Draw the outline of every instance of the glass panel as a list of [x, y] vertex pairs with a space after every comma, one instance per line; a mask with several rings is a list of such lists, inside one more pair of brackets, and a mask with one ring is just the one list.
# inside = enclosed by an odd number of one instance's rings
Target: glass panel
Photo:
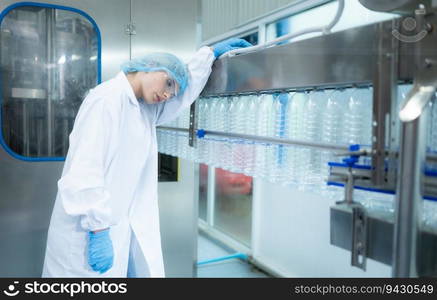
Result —
[[252, 177], [249, 177], [242, 174], [232, 173], [218, 168], [215, 173], [216, 179], [215, 183], [216, 187], [214, 221], [215, 227], [220, 230], [228, 234], [246, 245], [250, 246], [251, 240], [252, 201]]
[[[266, 40], [269, 41], [289, 33], [295, 33], [307, 29], [325, 26], [332, 21], [337, 11], [338, 1], [334, 1], [280, 20], [273, 23], [268, 24], [266, 30]], [[341, 18], [337, 24], [333, 27], [332, 32], [343, 30], [350, 28], [387, 20], [399, 16], [395, 14], [371, 11], [360, 4], [359, 1], [345, 1], [345, 7]], [[291, 41], [295, 41], [321, 35], [321, 33], [311, 33], [296, 38]], [[290, 40], [282, 42], [283, 43], [289, 43]]]
[[199, 216], [202, 220], [207, 221], [207, 205], [208, 185], [208, 165], [203, 164], [199, 164]]
[[0, 22], [0, 41], [2, 121], [2, 132], [5, 143], [17, 154], [28, 157], [64, 157], [68, 149], [68, 137], [72, 129], [73, 123], [79, 107], [87, 91], [98, 83], [98, 36], [93, 24], [83, 16], [75, 12], [51, 8], [31, 6], [20, 6], [10, 11]]
[[240, 38], [245, 40], [252, 44], [253, 45], [257, 45], [258, 43], [258, 31], [242, 36], [235, 36], [236, 38]]
[[254, 33], [243, 36], [241, 38], [247, 41], [253, 45], [257, 45], [258, 43], [258, 32], [254, 32]]

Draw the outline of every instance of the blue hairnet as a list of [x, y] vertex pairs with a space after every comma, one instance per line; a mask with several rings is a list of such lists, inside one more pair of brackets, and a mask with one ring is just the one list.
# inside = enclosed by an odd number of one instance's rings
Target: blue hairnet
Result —
[[125, 74], [135, 72], [149, 72], [164, 71], [173, 79], [178, 83], [179, 87], [179, 94], [182, 94], [186, 88], [188, 84], [188, 70], [185, 64], [177, 57], [171, 54], [167, 53], [153, 53], [137, 58], [133, 59], [122, 64], [121, 69]]

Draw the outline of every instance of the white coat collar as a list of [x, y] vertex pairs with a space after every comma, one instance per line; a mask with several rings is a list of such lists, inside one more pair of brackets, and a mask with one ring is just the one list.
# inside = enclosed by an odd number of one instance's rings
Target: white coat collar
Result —
[[126, 92], [131, 103], [137, 106], [139, 106], [139, 104], [138, 100], [135, 95], [131, 85], [130, 84], [124, 72], [122, 71], [117, 74], [116, 78], [122, 83], [123, 87], [123, 88]]

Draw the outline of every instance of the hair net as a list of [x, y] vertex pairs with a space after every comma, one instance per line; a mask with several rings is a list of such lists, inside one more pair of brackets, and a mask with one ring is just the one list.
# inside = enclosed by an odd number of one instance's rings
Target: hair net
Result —
[[164, 71], [173, 79], [178, 83], [179, 87], [179, 94], [183, 93], [188, 84], [188, 70], [185, 64], [177, 57], [171, 54], [167, 53], [153, 53], [137, 58], [133, 59], [122, 64], [121, 69], [125, 74], [135, 72], [149, 72]]

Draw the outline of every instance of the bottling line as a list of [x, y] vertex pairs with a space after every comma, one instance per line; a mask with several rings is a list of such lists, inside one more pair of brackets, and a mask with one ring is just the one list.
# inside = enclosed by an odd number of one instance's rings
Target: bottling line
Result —
[[[427, 1], [418, 6], [415, 1], [392, 1], [388, 2], [360, 0], [361, 4], [372, 10], [398, 12], [402, 17], [281, 45], [275, 45], [280, 39], [272, 41], [269, 48], [263, 45], [238, 52], [216, 62], [211, 76], [196, 106], [192, 105], [189, 126], [186, 120], [184, 128], [170, 124], [161, 128], [165, 150], [165, 137], [172, 133], [183, 139], [183, 149], [175, 150], [176, 154], [200, 162], [276, 182], [270, 168], [293, 172], [285, 162], [287, 153], [295, 155], [300, 151], [308, 151], [307, 156], [330, 168], [325, 179], [328, 185], [344, 186], [344, 193], [336, 195], [337, 204], [331, 207], [331, 244], [351, 251], [351, 264], [365, 270], [367, 257], [392, 266], [392, 277], [436, 276], [437, 268], [436, 230], [422, 221], [422, 206], [431, 202], [431, 210], [435, 207], [437, 178], [433, 165], [436, 159], [434, 151], [427, 144], [435, 115], [431, 113], [437, 85], [437, 59], [435, 48], [437, 44], [436, 15]], [[340, 140], [341, 143], [324, 142], [320, 134], [311, 136], [313, 122], [308, 115], [302, 119], [307, 135], [296, 138], [287, 128], [287, 117], [291, 119], [283, 98], [288, 99], [288, 108], [300, 98], [306, 97], [307, 109], [313, 104], [325, 108], [332, 97], [326, 95], [333, 91], [364, 90], [372, 108], [370, 118], [365, 118], [370, 134], [370, 140]], [[252, 97], [258, 109], [268, 101], [272, 103], [270, 109], [256, 115], [256, 122], [261, 123], [263, 114], [273, 114], [269, 121], [276, 124], [286, 123], [283, 127], [270, 124], [271, 130], [254, 125], [245, 131], [234, 125], [233, 113], [240, 102]], [[354, 191], [359, 189], [396, 195], [392, 215], [371, 214], [364, 205], [354, 199]], [[254, 147], [252, 154], [243, 159], [243, 168], [238, 169], [229, 162], [235, 154], [235, 147]], [[227, 118], [216, 121], [222, 114], [218, 103], [227, 101]], [[220, 150], [212, 153], [212, 160], [204, 156], [208, 145]], [[204, 102], [209, 102], [212, 109], [205, 115]], [[213, 125], [205, 124], [205, 119], [212, 119]], [[226, 152], [225, 159], [220, 159], [220, 152]], [[336, 155], [322, 156], [327, 151]], [[307, 176], [312, 174], [305, 172], [298, 176]], [[435, 209], [430, 216], [435, 220]], [[360, 115], [365, 115], [364, 105]], [[246, 113], [250, 115], [250, 104]], [[245, 121], [254, 124], [254, 120]]]

